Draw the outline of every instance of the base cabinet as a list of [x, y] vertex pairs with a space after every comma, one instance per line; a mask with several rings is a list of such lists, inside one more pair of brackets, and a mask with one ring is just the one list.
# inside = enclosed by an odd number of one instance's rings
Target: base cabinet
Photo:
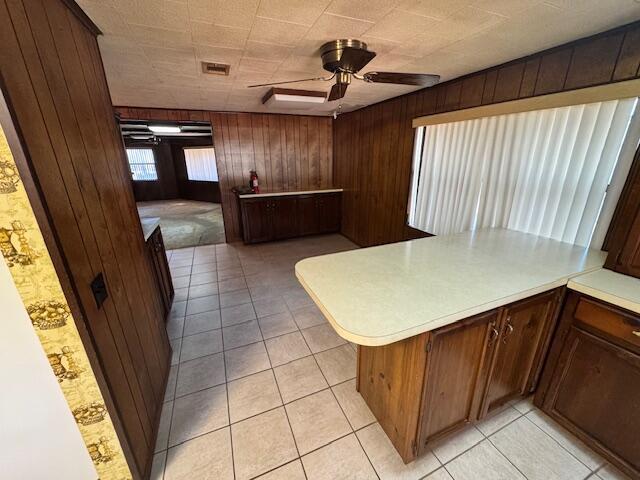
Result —
[[308, 194], [263, 197], [239, 198], [242, 224], [242, 234], [244, 242], [250, 244], [309, 235], [339, 232], [341, 224], [341, 193], [316, 193]]
[[152, 263], [156, 279], [157, 286], [163, 303], [165, 319], [171, 309], [174, 296], [174, 290], [164, 244], [160, 228], [158, 226], [147, 240], [147, 247]]
[[640, 368], [640, 316], [577, 293], [571, 292], [564, 307], [558, 334], [555, 339], [549, 361], [545, 369], [540, 391], [536, 396], [535, 403], [544, 411], [619, 468], [633, 478], [640, 478]]
[[551, 291], [506, 307], [503, 311], [499, 331], [496, 335], [496, 341], [492, 343], [490, 355], [491, 359], [486, 390], [481, 411], [482, 416], [500, 407], [514, 398], [525, 395], [531, 392], [537, 379], [542, 355], [548, 345], [551, 323], [550, 319], [555, 318], [555, 310], [558, 304], [557, 292]]
[[433, 442], [470, 424], [479, 421], [510, 400], [527, 394], [535, 389], [556, 320], [563, 289], [557, 289], [505, 306], [405, 340], [381, 347], [360, 346], [358, 352], [358, 389], [404, 461], [408, 463], [430, 447]]

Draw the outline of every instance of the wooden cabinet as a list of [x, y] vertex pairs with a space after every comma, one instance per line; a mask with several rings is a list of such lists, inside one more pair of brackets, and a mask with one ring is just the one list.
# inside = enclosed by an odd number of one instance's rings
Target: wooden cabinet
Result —
[[320, 230], [320, 224], [318, 199], [316, 195], [309, 194], [297, 197], [298, 210], [298, 219], [299, 235], [301, 236], [317, 234]]
[[488, 376], [487, 387], [481, 411], [483, 416], [514, 398], [526, 394], [533, 390], [535, 380], [537, 379], [542, 353], [548, 344], [551, 322], [555, 317], [554, 310], [558, 303], [558, 292], [552, 291], [511, 305], [503, 309], [500, 325], [495, 344]]
[[[265, 200], [261, 198], [249, 199], [241, 201], [243, 228], [243, 232], [246, 243], [257, 243], [267, 241], [273, 239], [273, 230], [271, 220], [271, 200]], [[246, 239], [251, 239], [251, 241], [247, 242]]]
[[271, 222], [273, 229], [272, 237], [276, 240], [291, 238], [298, 236], [298, 222], [299, 218], [297, 212], [297, 199], [294, 197], [280, 197], [275, 199], [271, 203]]
[[497, 325], [499, 317], [497, 309], [481, 315], [461, 321], [433, 332], [430, 341], [423, 399], [423, 411], [420, 429], [420, 450], [424, 450], [428, 443], [462, 427], [476, 419], [484, 383], [483, 376], [498, 335]]
[[341, 195], [336, 193], [317, 196], [318, 232], [321, 233], [329, 233], [339, 231], [341, 224]]
[[640, 147], [637, 152], [622, 193], [616, 208], [606, 240], [604, 249], [609, 251], [605, 265], [609, 269], [628, 275], [640, 278]]
[[640, 316], [577, 293], [571, 292], [562, 311], [561, 321], [535, 402], [544, 411], [619, 468], [636, 479], [640, 474], [640, 388]]
[[254, 243], [291, 238], [308, 235], [338, 232], [340, 228], [341, 193], [315, 193], [309, 194], [239, 198], [242, 221], [243, 238], [245, 243]]
[[171, 309], [174, 296], [174, 290], [166, 254], [166, 250], [164, 245], [160, 227], [157, 227], [153, 232], [146, 242], [148, 250], [152, 263], [156, 279], [157, 286], [163, 303], [165, 319]]
[[513, 398], [526, 395], [535, 389], [554, 326], [563, 289], [556, 289], [452, 324], [405, 340], [381, 347], [359, 347], [357, 388], [405, 462], [412, 461], [435, 441], [485, 417]]

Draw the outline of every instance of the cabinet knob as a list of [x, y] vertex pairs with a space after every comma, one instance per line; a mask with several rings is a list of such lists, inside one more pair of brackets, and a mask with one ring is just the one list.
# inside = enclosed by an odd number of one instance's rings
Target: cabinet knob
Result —
[[640, 337], [640, 330], [636, 331], [632, 331], [632, 334], [638, 337]]

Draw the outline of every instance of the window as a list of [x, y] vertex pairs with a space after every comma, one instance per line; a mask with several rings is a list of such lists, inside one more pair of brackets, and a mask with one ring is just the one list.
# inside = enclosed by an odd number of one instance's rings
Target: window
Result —
[[[628, 99], [501, 115], [416, 128], [416, 139], [409, 211], [409, 226], [435, 234], [446, 234], [490, 227], [508, 228], [583, 246], [600, 247], [613, 210], [603, 207], [613, 177], [624, 182], [630, 162], [617, 161], [623, 156], [621, 152], [634, 151], [638, 144], [638, 119], [633, 117], [638, 99]], [[627, 169], [623, 176], [614, 171], [617, 163]], [[606, 211], [607, 218], [599, 219], [601, 211]]]
[[185, 148], [184, 153], [187, 171], [187, 176], [189, 180], [200, 181], [205, 181], [218, 182], [218, 177], [215, 159], [215, 155], [214, 148], [209, 147], [207, 148]]
[[158, 180], [154, 155], [153, 150], [149, 148], [127, 148], [126, 151], [131, 172], [134, 181], [151, 181]]

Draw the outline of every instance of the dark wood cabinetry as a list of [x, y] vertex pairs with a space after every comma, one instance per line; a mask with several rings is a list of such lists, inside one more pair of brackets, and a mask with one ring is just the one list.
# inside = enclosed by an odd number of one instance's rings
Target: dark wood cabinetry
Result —
[[308, 194], [239, 198], [242, 221], [242, 235], [245, 243], [256, 243], [291, 238], [308, 235], [338, 232], [340, 228], [341, 193], [337, 192], [329, 193], [312, 193]]
[[166, 250], [164, 244], [161, 232], [160, 227], [156, 228], [146, 242], [148, 251], [150, 256], [156, 278], [156, 282], [163, 303], [165, 318], [168, 314], [171, 308], [174, 296], [174, 290], [166, 254]]
[[635, 156], [634, 161], [616, 209], [607, 237], [604, 249], [609, 251], [605, 266], [610, 269], [627, 275], [631, 275], [640, 278], [640, 149], [638, 149]]
[[561, 321], [535, 402], [545, 412], [618, 467], [634, 478], [640, 478], [640, 416], [638, 412], [640, 408], [640, 316], [577, 293], [571, 292], [562, 311]]
[[422, 451], [428, 443], [462, 427], [476, 419], [484, 383], [483, 378], [490, 352], [497, 340], [497, 325], [499, 317], [497, 309], [484, 314], [462, 321], [438, 330], [432, 333], [429, 348], [429, 361], [427, 366], [419, 444]]
[[554, 310], [558, 302], [558, 292], [552, 291], [508, 306], [503, 310], [500, 330], [494, 334], [496, 339], [492, 344], [492, 360], [489, 372], [486, 392], [482, 408], [482, 416], [499, 407], [515, 397], [527, 394], [533, 389], [543, 351], [548, 344], [547, 339], [551, 325], [551, 320], [556, 317]]
[[554, 326], [563, 289], [556, 289], [452, 324], [414, 337], [381, 347], [360, 346], [358, 356], [358, 389], [405, 462], [411, 461], [430, 447], [433, 442], [487, 416], [511, 399], [528, 394], [535, 389]]

